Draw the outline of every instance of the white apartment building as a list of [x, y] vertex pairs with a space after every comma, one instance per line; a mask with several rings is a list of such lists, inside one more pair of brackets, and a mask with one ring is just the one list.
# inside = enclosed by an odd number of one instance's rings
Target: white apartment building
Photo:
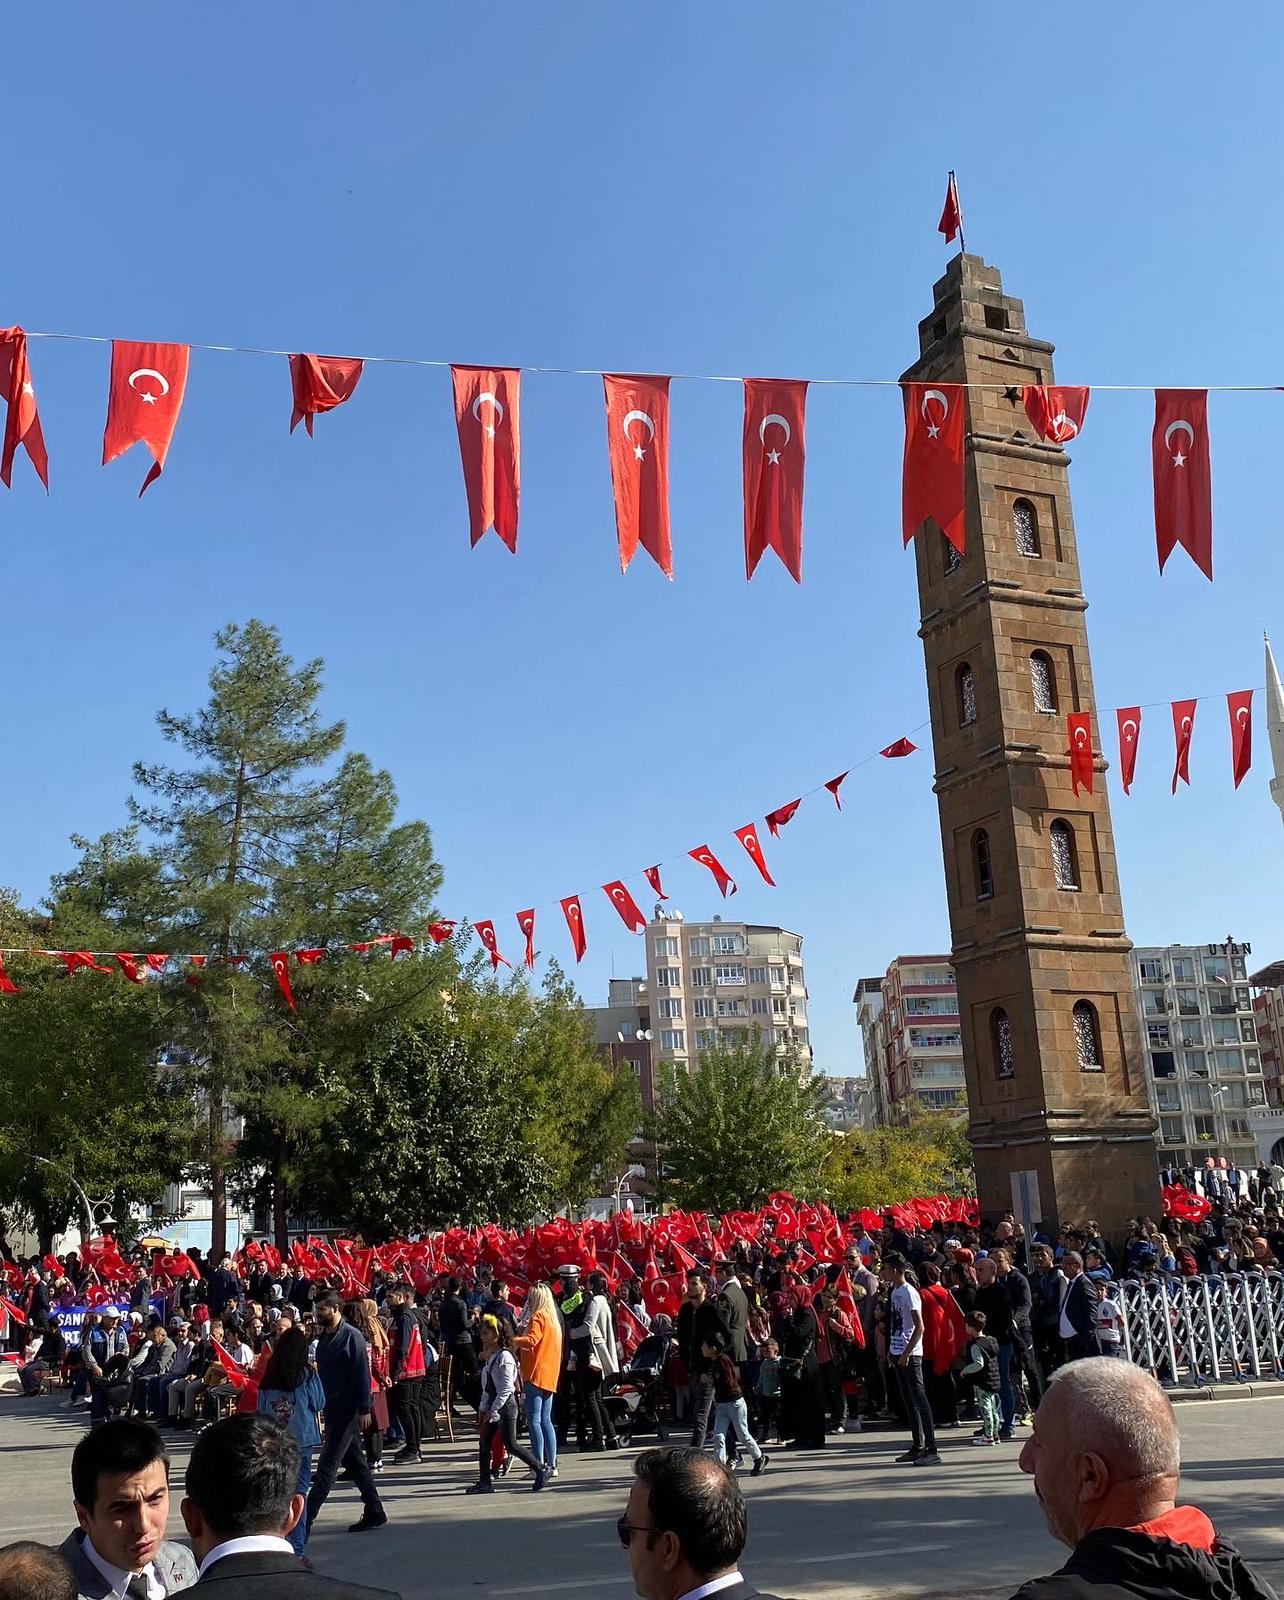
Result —
[[658, 1064], [688, 1067], [720, 1040], [727, 1043], [747, 1041], [755, 1030], [774, 1042], [780, 1055], [794, 1048], [806, 1063], [812, 1059], [800, 935], [781, 928], [724, 921], [687, 922], [681, 912], [658, 905], [645, 933], [653, 1056]]
[[914, 1102], [925, 1110], [963, 1112], [967, 1103], [956, 981], [948, 955], [898, 955], [881, 978], [861, 978], [854, 995], [875, 1112], [879, 1124], [887, 1126], [907, 1123]]

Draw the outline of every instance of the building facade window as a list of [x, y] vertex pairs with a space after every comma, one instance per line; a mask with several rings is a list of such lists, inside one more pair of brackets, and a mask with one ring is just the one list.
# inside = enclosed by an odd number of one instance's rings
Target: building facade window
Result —
[[770, 1014], [770, 1003], [768, 999], [764, 997], [755, 997], [751, 999], [750, 1008], [751, 1014], [757, 1016], [766, 1016]]
[[1064, 819], [1055, 819], [1050, 828], [1050, 842], [1057, 886], [1062, 889], [1076, 890], [1080, 887], [1076, 845], [1072, 827]]
[[673, 958], [679, 954], [678, 938], [662, 936], [655, 939], [654, 944], [655, 955], [659, 958]]
[[990, 1018], [991, 1046], [995, 1075], [999, 1080], [1010, 1079], [1014, 1076], [1014, 1060], [1010, 1019], [1004, 1007], [997, 1007], [992, 1010]]
[[744, 985], [745, 980], [745, 968], [741, 965], [727, 964], [725, 965], [716, 965], [714, 969], [715, 983], [719, 986]]
[[712, 942], [713, 954], [744, 954], [744, 943], [740, 935], [733, 934], [713, 935]]
[[750, 984], [763, 985], [767, 984], [767, 968], [764, 966], [751, 966], [748, 972], [748, 976]]
[[1051, 658], [1043, 650], [1036, 650], [1030, 655], [1029, 664], [1033, 701], [1036, 711], [1054, 714], [1057, 710], [1057, 699], [1055, 673]]
[[690, 983], [692, 987], [708, 987], [712, 981], [712, 968], [702, 966], [690, 968]]
[[957, 548], [943, 533], [941, 537], [943, 560], [943, 568], [945, 576], [951, 576], [961, 568], [962, 558]]
[[688, 943], [689, 954], [693, 957], [707, 957], [710, 953], [710, 939], [706, 936], [694, 936], [689, 938]]
[[678, 1029], [661, 1030], [661, 1046], [664, 1051], [681, 1051], [685, 1049], [685, 1035], [684, 1030]]
[[692, 1015], [696, 1018], [712, 1018], [714, 1014], [714, 1001], [710, 998], [695, 998], [692, 1004]]
[[977, 901], [988, 900], [993, 897], [994, 888], [988, 831], [979, 828], [973, 835], [972, 848], [975, 883], [975, 893]]
[[1018, 553], [1030, 557], [1037, 557], [1041, 554], [1036, 513], [1031, 501], [1019, 497], [1013, 504], [1012, 515], [1012, 523], [1015, 543]]
[[679, 968], [673, 967], [659, 967], [656, 976], [657, 986], [661, 988], [670, 987], [681, 987], [681, 972]]
[[1092, 1003], [1086, 1000], [1080, 1000], [1073, 1006], [1072, 1015], [1078, 1063], [1082, 1071], [1100, 1071], [1104, 1070], [1098, 1014]]
[[969, 663], [960, 664], [956, 672], [956, 693], [959, 727], [967, 727], [975, 722], [977, 714], [976, 694], [973, 673]]

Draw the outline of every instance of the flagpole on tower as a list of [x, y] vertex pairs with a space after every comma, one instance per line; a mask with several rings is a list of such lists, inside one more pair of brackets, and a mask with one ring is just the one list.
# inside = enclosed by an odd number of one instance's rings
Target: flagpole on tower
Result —
[[961, 206], [959, 200], [955, 171], [951, 168], [948, 175], [947, 192], [943, 209], [937, 230], [942, 233], [947, 243], [952, 242], [957, 233], [960, 245], [960, 254], [965, 253], [965, 244]]

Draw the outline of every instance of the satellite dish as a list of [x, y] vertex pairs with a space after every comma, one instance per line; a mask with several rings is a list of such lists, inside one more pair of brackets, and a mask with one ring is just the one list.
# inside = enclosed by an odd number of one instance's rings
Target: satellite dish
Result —
[[653, 1040], [654, 1034], [652, 1030], [647, 1029], [641, 1032], [639, 1036], [645, 1041], [649, 1042]]
[[626, 1041], [626, 1034], [624, 1029], [617, 1029], [617, 1040], [622, 1043]]

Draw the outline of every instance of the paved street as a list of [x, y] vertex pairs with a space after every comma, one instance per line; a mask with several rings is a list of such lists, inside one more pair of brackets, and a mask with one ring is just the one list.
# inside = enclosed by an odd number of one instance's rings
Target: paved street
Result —
[[[833, 1440], [823, 1459], [776, 1454], [767, 1477], [744, 1483], [751, 1510], [748, 1571], [759, 1584], [783, 1594], [851, 1600], [864, 1596], [1008, 1594], [1027, 1576], [1051, 1570], [1061, 1561], [1013, 1452], [973, 1450], [967, 1433], [946, 1437], [944, 1467], [928, 1473], [890, 1464], [903, 1436], [872, 1432]], [[521, 1475], [504, 1480], [493, 1499], [465, 1499], [460, 1491], [471, 1478], [472, 1452], [459, 1445], [431, 1447], [431, 1465], [385, 1470], [379, 1482], [393, 1523], [378, 1535], [354, 1537], [344, 1531], [359, 1509], [351, 1489], [338, 1489], [323, 1513], [309, 1550], [319, 1571], [399, 1590], [403, 1596], [453, 1600], [479, 1596], [600, 1595], [626, 1600], [632, 1591], [612, 1523], [622, 1510], [630, 1475], [628, 1454], [564, 1459], [559, 1483], [537, 1497]], [[1187, 1465], [1186, 1497], [1203, 1505], [1273, 1583], [1284, 1576], [1284, 1531], [1278, 1516], [1281, 1398], [1184, 1404], [1179, 1411]], [[30, 1402], [0, 1399], [0, 1542], [23, 1536], [53, 1542], [70, 1527], [69, 1457], [84, 1424], [48, 1401]], [[181, 1434], [175, 1448], [177, 1481], [189, 1446]], [[171, 1518], [175, 1537], [182, 1534], [176, 1494]]]

